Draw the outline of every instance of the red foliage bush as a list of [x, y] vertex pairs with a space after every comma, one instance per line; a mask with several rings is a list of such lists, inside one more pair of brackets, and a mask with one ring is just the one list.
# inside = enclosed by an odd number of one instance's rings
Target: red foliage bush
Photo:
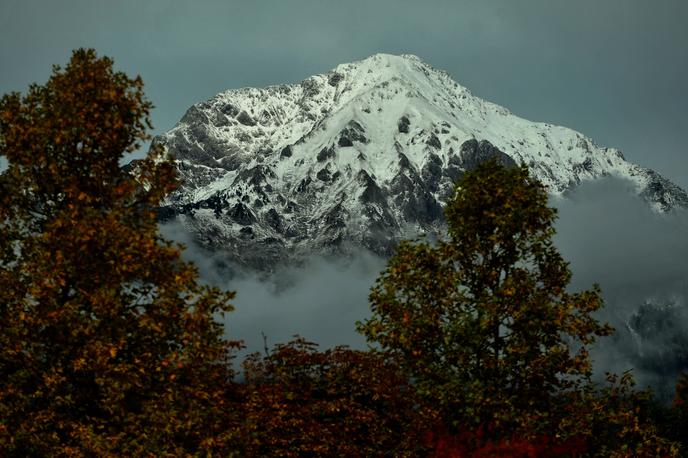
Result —
[[474, 431], [461, 430], [458, 434], [450, 434], [444, 427], [439, 427], [435, 431], [427, 432], [424, 437], [424, 445], [431, 450], [430, 457], [435, 458], [458, 458], [471, 457], [475, 458], [490, 457], [502, 457], [523, 458], [579, 456], [587, 451], [585, 438], [581, 437], [571, 438], [565, 441], [557, 441], [550, 437], [542, 435], [529, 439], [516, 435], [508, 439], [502, 439], [497, 441], [485, 440], [482, 429]]
[[422, 444], [421, 431], [428, 422], [407, 380], [400, 374], [396, 365], [375, 352], [356, 351], [343, 346], [322, 352], [317, 351], [317, 345], [298, 338], [287, 344], [278, 346], [268, 356], [252, 355], [244, 364], [246, 377], [243, 408], [244, 425], [241, 436], [243, 443], [242, 456], [410, 456], [421, 456], [425, 454]]

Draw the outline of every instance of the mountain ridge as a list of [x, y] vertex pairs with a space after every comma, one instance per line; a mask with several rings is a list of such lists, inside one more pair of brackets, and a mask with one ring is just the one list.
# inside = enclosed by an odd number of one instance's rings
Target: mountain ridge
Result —
[[416, 56], [377, 54], [361, 61], [339, 65], [327, 73], [314, 75], [297, 84], [229, 90], [191, 107], [173, 129], [154, 139], [153, 145], [161, 145], [175, 158], [182, 182], [181, 188], [166, 199], [160, 215], [165, 219], [177, 219], [206, 249], [226, 251], [236, 264], [267, 272], [276, 265], [313, 254], [342, 253], [362, 247], [387, 257], [399, 239], [443, 231], [442, 205], [451, 194], [454, 182], [467, 170], [491, 156], [507, 164], [525, 163], [552, 195], [564, 195], [584, 181], [611, 175], [631, 180], [638, 195], [659, 211], [688, 207], [687, 193], [654, 171], [626, 162], [620, 150], [598, 147], [592, 140], [566, 127], [531, 122], [514, 115], [505, 108], [479, 98], [453, 80], [448, 73], [431, 67]]

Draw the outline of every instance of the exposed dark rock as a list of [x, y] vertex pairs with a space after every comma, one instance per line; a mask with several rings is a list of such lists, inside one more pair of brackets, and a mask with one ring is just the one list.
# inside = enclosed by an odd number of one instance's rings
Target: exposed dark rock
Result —
[[361, 202], [368, 203], [377, 203], [382, 205], [386, 205], [385, 194], [375, 181], [365, 170], [361, 170], [357, 176], [358, 181], [364, 185], [364, 190], [360, 197]]
[[[327, 160], [335, 157], [335, 150], [333, 146], [328, 147], [330, 148], [324, 148], [318, 153], [316, 158], [318, 162], [323, 162]], [[353, 146], [351, 145], [341, 145], [341, 137], [340, 139], [340, 146]]]
[[244, 183], [258, 187], [260, 187], [262, 183], [266, 182], [268, 177], [271, 178], [275, 178], [276, 176], [272, 170], [268, 166], [262, 165], [257, 165], [249, 169], [242, 170], [236, 177], [233, 182], [233, 184]]
[[584, 174], [594, 173], [594, 169], [595, 169], [593, 160], [589, 156], [582, 162], [573, 164], [572, 169], [574, 173], [575, 184], [579, 184], [580, 182], [579, 174], [583, 173]]
[[320, 181], [327, 182], [331, 181], [331, 173], [325, 168], [324, 168], [317, 172], [316, 176]]
[[443, 220], [442, 210], [440, 205], [426, 188], [421, 178], [416, 173], [409, 169], [401, 171], [392, 181], [390, 185], [391, 194], [397, 207], [401, 209], [405, 221], [410, 222], [416, 222], [425, 225], [431, 225]]
[[302, 179], [297, 188], [298, 193], [304, 193], [312, 181], [312, 177], [308, 176], [306, 178]]
[[454, 148], [450, 147], [448, 154], [448, 163], [451, 164], [459, 166], [462, 164], [462, 160], [460, 156], [455, 154]]
[[426, 185], [431, 192], [437, 192], [442, 173], [442, 161], [438, 155], [431, 153], [428, 157], [426, 162], [422, 168], [421, 175]]
[[410, 161], [406, 155], [402, 153], [399, 153], [399, 166], [402, 168], [411, 168], [411, 164]]
[[246, 226], [250, 225], [256, 221], [256, 218], [248, 207], [242, 203], [236, 203], [228, 212], [228, 214], [232, 220], [241, 225]]
[[335, 206], [325, 215], [324, 220], [325, 224], [330, 228], [344, 228], [346, 225], [345, 221], [346, 219], [346, 212], [340, 202]]
[[284, 229], [283, 235], [286, 237], [291, 238], [299, 236], [299, 233], [297, 229], [293, 226], [289, 226]]
[[180, 122], [188, 124], [191, 126], [209, 124], [209, 119], [205, 112], [200, 109], [195, 105], [194, 105], [189, 108], [181, 119]]
[[416, 189], [416, 188], [421, 186], [420, 179], [412, 170], [402, 170], [394, 177], [390, 184], [391, 194], [397, 196], [407, 193], [413, 193]]
[[328, 84], [331, 86], [335, 87], [344, 77], [341, 73], [334, 72], [329, 75], [328, 80]]
[[675, 207], [679, 207], [688, 208], [688, 194], [681, 188], [663, 177], [656, 172], [651, 170], [646, 170], [650, 181], [640, 195], [647, 201], [657, 203], [663, 211], [668, 211]]
[[290, 200], [289, 200], [285, 206], [285, 212], [290, 213], [292, 213], [298, 210], [299, 208], [298, 204]]
[[229, 126], [233, 122], [220, 112], [213, 112], [212, 115], [212, 123], [217, 127]]
[[338, 145], [341, 147], [349, 147], [353, 146], [353, 142], [352, 141], [349, 137], [343, 135], [339, 138], [338, 143]]
[[441, 149], [441, 142], [439, 138], [434, 134], [436, 133], [431, 133], [431, 134], [427, 141], [426, 142], [427, 145], [436, 149]]
[[450, 163], [444, 171], [444, 174], [454, 183], [455, 183], [462, 177], [464, 172], [463, 171], [460, 167]]
[[246, 226], [241, 228], [239, 232], [242, 237], [253, 238], [254, 238], [254, 233], [253, 228], [249, 226]]
[[268, 225], [278, 232], [283, 232], [284, 228], [284, 223], [283, 219], [275, 209], [271, 208], [265, 215], [265, 220]]
[[214, 215], [219, 218], [224, 210], [226, 209], [228, 203], [227, 202], [226, 197], [220, 194], [214, 194], [206, 199], [191, 204], [183, 205], [181, 213], [192, 214], [194, 210], [201, 209], [201, 208], [213, 210]]
[[225, 115], [230, 117], [234, 117], [239, 113], [239, 109], [233, 105], [232, 104], [228, 104], [222, 107], [221, 107], [219, 111]]
[[256, 121], [245, 111], [241, 111], [241, 113], [236, 117], [237, 121], [243, 125], [248, 126], [254, 126], [256, 125]]
[[292, 156], [293, 152], [292, 147], [291, 145], [286, 145], [280, 152], [280, 158], [287, 158]]
[[512, 158], [494, 146], [489, 142], [485, 140], [479, 142], [474, 138], [463, 143], [460, 148], [460, 155], [463, 168], [467, 170], [471, 170], [475, 168], [480, 164], [492, 158], [496, 158], [498, 162], [507, 167], [515, 167], [517, 164]]
[[366, 138], [364, 129], [357, 121], [351, 120], [347, 125], [340, 133], [340, 137], [338, 143], [339, 147], [346, 147], [353, 146], [353, 142], [367, 143], [370, 141]]
[[380, 241], [384, 244], [389, 243], [390, 235], [390, 231], [399, 226], [389, 211], [386, 205], [374, 205], [366, 204], [363, 208], [363, 214], [367, 217], [368, 221], [367, 226], [368, 232], [364, 243], [367, 248], [374, 246], [380, 246]]
[[409, 133], [410, 119], [406, 116], [402, 116], [399, 121], [398, 124], [398, 131], [401, 133]]
[[311, 77], [305, 80], [300, 83], [303, 91], [303, 97], [308, 98], [312, 97], [318, 94], [319, 90], [319, 85], [315, 79]]

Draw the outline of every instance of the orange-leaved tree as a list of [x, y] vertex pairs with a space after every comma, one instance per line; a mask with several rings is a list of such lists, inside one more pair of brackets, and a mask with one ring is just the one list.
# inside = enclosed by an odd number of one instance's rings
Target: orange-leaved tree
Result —
[[176, 185], [173, 164], [158, 151], [152, 151], [131, 171], [122, 171], [120, 161], [125, 154], [136, 150], [148, 136], [150, 103], [143, 94], [141, 80], [113, 70], [113, 62], [89, 50], [76, 50], [65, 68], [55, 67], [47, 84], [30, 86], [26, 94], [11, 93], [0, 99], [0, 154], [9, 164], [0, 176], [0, 448], [2, 456], [180, 455], [223, 449], [232, 424], [220, 414], [226, 410], [231, 350], [237, 343], [225, 340], [217, 316], [230, 310], [232, 294], [198, 285], [196, 269], [180, 259], [180, 249], [160, 236], [157, 227], [155, 206]]

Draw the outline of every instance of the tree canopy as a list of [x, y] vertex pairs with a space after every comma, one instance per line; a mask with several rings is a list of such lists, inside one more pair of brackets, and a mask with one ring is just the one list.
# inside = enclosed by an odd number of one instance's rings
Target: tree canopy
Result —
[[246, 381], [243, 387], [245, 395], [242, 409], [243, 427], [242, 437], [253, 439], [245, 442], [241, 456], [278, 456], [282, 457], [321, 456], [410, 457], [421, 456], [427, 451], [422, 440], [433, 413], [419, 407], [419, 401], [405, 376], [399, 371], [396, 363], [375, 352], [353, 350], [342, 346], [320, 352], [315, 344], [299, 338], [277, 347], [267, 355], [252, 354], [244, 363]]
[[154, 149], [129, 172], [119, 166], [124, 154], [137, 150], [147, 137], [151, 104], [143, 95], [141, 80], [114, 70], [111, 59], [98, 57], [93, 50], [75, 50], [66, 68], [55, 67], [47, 84], [31, 86], [26, 94], [12, 93], [0, 99], [0, 155], [6, 158], [9, 166], [0, 176], [0, 424], [0, 452], [5, 456], [185, 454], [216, 447], [229, 424], [219, 425], [221, 409], [226, 406], [225, 388], [231, 376], [230, 349], [238, 344], [225, 340], [216, 316], [232, 310], [231, 294], [197, 284], [197, 270], [181, 260], [179, 248], [161, 237], [157, 230], [156, 205], [176, 185], [172, 163]]
[[463, 176], [446, 208], [449, 238], [433, 242], [422, 240], [402, 243], [371, 291], [372, 317], [357, 326], [381, 351], [356, 351], [341, 346], [320, 353], [315, 344], [300, 338], [245, 360], [243, 380], [237, 381], [230, 361], [238, 342], [227, 340], [220, 318], [231, 309], [232, 293], [199, 284], [196, 268], [180, 258], [180, 248], [158, 233], [156, 207], [176, 185], [173, 162], [156, 148], [130, 167], [121, 168], [122, 158], [146, 141], [151, 103], [144, 97], [141, 80], [114, 70], [112, 61], [80, 48], [65, 68], [56, 67], [45, 85], [32, 85], [26, 94], [11, 93], [0, 98], [0, 154], [9, 164], [0, 175], [0, 456], [391, 456], [580, 456], [677, 456], [678, 445], [660, 437], [656, 424], [667, 438], [685, 442], [687, 375], [679, 380], [675, 405], [667, 415], [651, 409], [649, 392], [634, 393], [631, 375], [611, 376], [603, 390], [590, 383], [591, 366], [586, 346], [612, 330], [593, 318], [602, 303], [598, 287], [572, 294], [567, 288], [572, 274], [552, 243], [555, 211], [547, 206], [546, 190], [521, 167], [506, 168], [491, 160]]
[[530, 176], [525, 166], [507, 168], [492, 160], [463, 175], [445, 209], [449, 238], [435, 242], [421, 240], [401, 243], [370, 294], [372, 317], [358, 326], [368, 339], [395, 355], [412, 376], [420, 393], [437, 405], [453, 425], [465, 425], [490, 431], [538, 430], [542, 424], [552, 429], [551, 417], [564, 408], [555, 395], [576, 388], [591, 375], [591, 366], [585, 346], [610, 332], [610, 328], [597, 322], [592, 314], [603, 305], [598, 287], [574, 294], [566, 290], [572, 274], [553, 244], [555, 210], [547, 206], [547, 194], [542, 184]]

